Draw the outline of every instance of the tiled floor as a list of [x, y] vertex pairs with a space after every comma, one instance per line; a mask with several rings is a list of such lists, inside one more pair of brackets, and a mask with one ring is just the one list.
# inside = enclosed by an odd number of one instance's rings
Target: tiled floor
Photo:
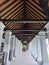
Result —
[[31, 55], [31, 54], [27, 52], [23, 52], [22, 54], [17, 56], [15, 60], [14, 58], [13, 62], [12, 60], [10, 65], [38, 65], [34, 59]]

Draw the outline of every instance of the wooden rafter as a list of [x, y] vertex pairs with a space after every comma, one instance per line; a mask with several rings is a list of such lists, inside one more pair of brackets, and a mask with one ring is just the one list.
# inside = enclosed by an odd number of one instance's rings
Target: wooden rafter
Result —
[[[32, 4], [32, 6], [30, 2], [27, 2], [27, 4], [30, 8], [31, 12], [33, 9], [36, 15], [36, 13], [41, 16], [38, 17], [42, 17], [45, 18], [45, 16], [43, 16], [43, 14], [36, 8], [37, 7]], [[31, 9], [32, 9], [32, 10], [31, 11]]]
[[35, 37], [38, 33], [39, 31], [43, 29], [45, 32], [46, 28], [45, 30], [44, 27], [49, 20], [49, 1], [47, 0], [1, 0], [0, 2], [1, 4], [0, 11], [1, 15], [0, 13], [0, 19], [5, 25], [6, 26], [4, 30], [11, 30], [15, 36], [16, 35], [19, 39], [24, 40], [28, 40], [28, 41]]
[[39, 0], [40, 4], [44, 11], [47, 16], [48, 19], [49, 17], [49, 9], [47, 1], [48, 2], [47, 0]]

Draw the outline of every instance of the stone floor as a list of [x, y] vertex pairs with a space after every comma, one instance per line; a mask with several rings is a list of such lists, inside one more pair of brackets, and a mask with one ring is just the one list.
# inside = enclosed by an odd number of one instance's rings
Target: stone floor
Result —
[[22, 54], [17, 56], [16, 59], [15, 58], [12, 62], [11, 60], [11, 64], [9, 65], [38, 65], [36, 61], [34, 59], [29, 52], [23, 52]]

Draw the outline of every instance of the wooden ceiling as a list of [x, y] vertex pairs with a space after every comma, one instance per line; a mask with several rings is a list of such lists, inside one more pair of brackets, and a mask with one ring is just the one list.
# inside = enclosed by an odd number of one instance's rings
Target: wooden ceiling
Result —
[[20, 39], [23, 43], [23, 41], [27, 41], [28, 43], [37, 35], [40, 30], [44, 30], [45, 31], [47, 29], [44, 29], [44, 25], [45, 26], [47, 22], [43, 23], [23, 23], [11, 22], [7, 22], [3, 24], [6, 26], [4, 30], [6, 31], [7, 30], [11, 30], [13, 34], [17, 37], [19, 38], [17, 39]]
[[[49, 20], [49, 0], [0, 0], [0, 20], [4, 23], [6, 27], [5, 30], [11, 30], [13, 33], [14, 34], [20, 39], [24, 41], [25, 40], [31, 40], [42, 28], [43, 30], [43, 28], [45, 25]], [[44, 22], [40, 23], [40, 21], [48, 21], [46, 22], [42, 23]], [[38, 21], [39, 23], [36, 22], [36, 23], [33, 22]]]
[[49, 0], [0, 0], [0, 16], [1, 20], [14, 20], [18, 21], [17, 20], [19, 21], [22, 20], [20, 21], [24, 20], [22, 21], [27, 20], [48, 20], [49, 18]]

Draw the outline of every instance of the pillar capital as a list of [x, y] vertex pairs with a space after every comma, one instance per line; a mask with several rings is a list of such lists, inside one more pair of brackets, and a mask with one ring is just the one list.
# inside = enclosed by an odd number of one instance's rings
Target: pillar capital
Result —
[[49, 34], [49, 22], [48, 22], [45, 27], [47, 29], [46, 33]]
[[5, 31], [5, 36], [11, 36], [12, 32], [10, 30], [6, 30], [8, 31]]
[[36, 38], [32, 39], [35, 40], [36, 40]]
[[0, 20], [0, 30], [3, 30], [5, 26]]
[[35, 38], [31, 41], [35, 42]]
[[19, 41], [17, 37], [14, 39], [18, 42]]
[[15, 38], [16, 40], [18, 39], [16, 38]]
[[49, 22], [48, 22], [45, 27], [46, 27], [47, 30], [49, 30]]
[[46, 32], [44, 31], [40, 31], [39, 34], [39, 36], [45, 36]]
[[42, 31], [40, 32], [39, 33], [39, 37], [42, 39], [46, 39], [46, 32]]
[[3, 30], [5, 26], [4, 25], [0, 20], [0, 52], [1, 50], [1, 44], [2, 40], [1, 42], [2, 38], [4, 31]]
[[36, 39], [40, 39], [40, 36], [38, 35], [36, 35]]
[[19, 40], [19, 43], [21, 43], [21, 40]]
[[15, 39], [15, 35], [13, 35], [12, 34], [11, 39]]

